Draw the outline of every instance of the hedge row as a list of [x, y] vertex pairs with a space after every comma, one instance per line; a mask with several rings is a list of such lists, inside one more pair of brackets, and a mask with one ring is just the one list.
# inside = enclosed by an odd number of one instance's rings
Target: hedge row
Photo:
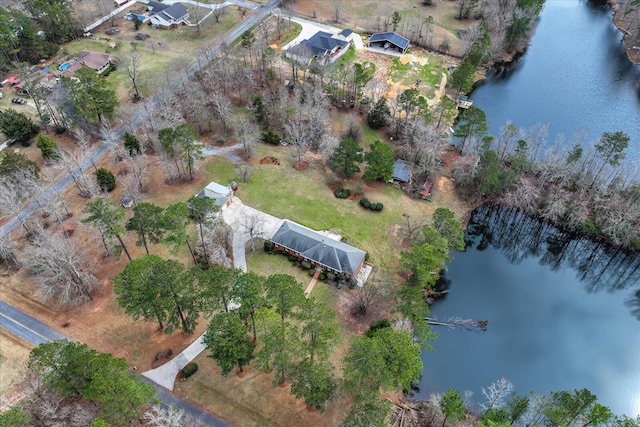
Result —
[[382, 211], [383, 209], [383, 204], [369, 201], [367, 198], [364, 197], [360, 199], [359, 203], [362, 207], [375, 211]]

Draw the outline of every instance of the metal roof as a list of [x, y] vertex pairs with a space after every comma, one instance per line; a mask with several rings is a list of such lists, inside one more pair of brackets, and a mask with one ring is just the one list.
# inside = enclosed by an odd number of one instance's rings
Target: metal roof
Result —
[[392, 178], [405, 183], [410, 181], [412, 175], [413, 167], [411, 163], [406, 162], [402, 160], [397, 160], [394, 165], [394, 169], [393, 171]]
[[387, 41], [394, 44], [399, 47], [403, 49], [407, 48], [409, 44], [409, 40], [407, 38], [403, 37], [398, 34], [394, 32], [385, 32], [381, 33], [375, 33], [369, 38], [369, 42], [376, 42]]
[[195, 196], [199, 198], [206, 197], [213, 199], [218, 206], [223, 207], [230, 198], [231, 193], [231, 189], [215, 182], [211, 182], [200, 192]]
[[353, 276], [356, 272], [364, 260], [366, 252], [342, 242], [334, 240], [308, 228], [288, 220], [285, 220], [279, 229], [271, 239], [275, 243], [285, 247], [294, 251], [313, 261], [317, 262], [338, 272], [342, 272], [349, 276]]

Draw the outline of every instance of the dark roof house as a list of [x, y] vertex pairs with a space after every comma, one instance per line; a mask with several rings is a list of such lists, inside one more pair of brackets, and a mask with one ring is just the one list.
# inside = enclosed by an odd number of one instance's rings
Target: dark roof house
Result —
[[286, 56], [291, 59], [299, 62], [308, 63], [314, 57], [318, 60], [324, 62], [333, 62], [344, 53], [347, 51], [348, 41], [335, 37], [330, 33], [319, 31], [310, 38], [303, 41], [287, 50]]
[[374, 47], [386, 49], [393, 49], [404, 54], [409, 45], [409, 40], [406, 38], [401, 36], [394, 32], [384, 32], [382, 33], [376, 33], [371, 36], [368, 43], [369, 47]]
[[175, 3], [169, 6], [164, 4], [150, 1], [148, 6], [154, 14], [150, 19], [151, 25], [157, 28], [169, 28], [173, 26], [177, 26], [183, 24], [189, 24], [188, 20], [189, 16], [189, 11], [186, 6], [185, 6], [180, 3]]
[[413, 165], [410, 163], [403, 160], [397, 160], [394, 165], [394, 169], [392, 175], [392, 182], [407, 183], [411, 181], [413, 173]]
[[366, 252], [342, 242], [335, 240], [308, 228], [293, 222], [285, 220], [271, 240], [277, 248], [286, 250], [290, 253], [301, 256], [310, 262], [314, 267], [335, 273], [342, 273], [351, 278], [357, 276], [364, 264]]

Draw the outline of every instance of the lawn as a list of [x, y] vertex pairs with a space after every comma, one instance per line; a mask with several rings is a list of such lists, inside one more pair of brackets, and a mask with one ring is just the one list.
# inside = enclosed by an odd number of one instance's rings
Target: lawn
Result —
[[[108, 53], [114, 56], [116, 63], [124, 60], [132, 54], [140, 55], [141, 59], [138, 71], [140, 76], [138, 82], [143, 95], [148, 95], [157, 90], [158, 86], [166, 84], [167, 78], [172, 72], [187, 68], [201, 52], [202, 49], [209, 46], [238, 24], [243, 18], [243, 12], [251, 13], [245, 9], [239, 9], [235, 7], [227, 7], [217, 23], [213, 16], [209, 16], [199, 27], [184, 26], [167, 30], [153, 28], [144, 24], [137, 32], [132, 22], [120, 17], [115, 19], [115, 24], [120, 33], [108, 36], [103, 33], [111, 26], [105, 23], [94, 31], [94, 37], [78, 40], [65, 45], [55, 61], [55, 66], [73, 58], [81, 49]], [[121, 65], [119, 70], [112, 72], [107, 78], [116, 89], [119, 101], [122, 105], [130, 99], [132, 91], [131, 81]], [[191, 6], [194, 23], [196, 14], [201, 20], [209, 10]], [[143, 33], [150, 37], [143, 41], [135, 39], [137, 33]], [[115, 48], [109, 47], [112, 42], [116, 43]], [[200, 11], [193, 15], [195, 9]]]
[[[363, 184], [364, 196], [370, 200], [385, 204], [382, 212], [367, 211], [359, 205], [358, 200], [336, 199], [325, 182], [327, 173], [320, 160], [310, 159], [310, 167], [303, 171], [295, 171], [292, 167], [293, 148], [289, 147], [268, 147], [261, 144], [252, 162], [253, 173], [248, 183], [240, 183], [237, 195], [245, 204], [278, 217], [289, 219], [316, 230], [329, 230], [342, 234], [344, 242], [369, 252], [369, 261], [381, 268], [398, 268], [399, 252], [403, 242], [400, 229], [406, 220], [403, 216], [405, 213], [415, 218], [431, 215], [437, 204], [408, 198], [401, 190], [388, 184], [376, 183], [371, 185]], [[207, 161], [206, 170], [210, 178], [219, 182], [227, 182], [236, 177], [234, 165], [225, 159], [212, 158]], [[280, 165], [259, 165], [259, 158], [268, 155], [280, 158]], [[358, 179], [344, 182], [344, 187], [354, 189]]]

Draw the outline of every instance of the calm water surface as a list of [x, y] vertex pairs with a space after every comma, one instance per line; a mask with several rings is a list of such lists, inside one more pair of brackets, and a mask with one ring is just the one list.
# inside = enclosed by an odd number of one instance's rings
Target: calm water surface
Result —
[[450, 293], [432, 306], [432, 315], [440, 320], [455, 317], [489, 320], [487, 332], [451, 330], [436, 327], [440, 337], [432, 344], [436, 352], [423, 352], [424, 369], [418, 396], [427, 397], [434, 391], [445, 391], [449, 386], [474, 392], [474, 400], [482, 402], [481, 389], [502, 377], [512, 380], [518, 394], [539, 393], [587, 388], [599, 397], [599, 401], [618, 414], [640, 415], [640, 254], [614, 253], [585, 240], [576, 240], [536, 221], [513, 215], [512, 211], [502, 210], [495, 212], [485, 206], [472, 218], [467, 235], [468, 247], [464, 253], [455, 253], [446, 275]]
[[640, 67], [629, 62], [624, 54], [620, 33], [611, 23], [611, 13], [607, 7], [594, 5], [595, 2], [572, 0], [547, 0], [527, 53], [509, 72], [499, 77], [490, 78], [470, 94], [474, 104], [486, 112], [491, 133], [497, 135], [501, 127], [509, 121], [519, 127], [528, 127], [538, 123], [547, 123], [549, 127], [549, 141], [554, 142], [560, 133], [569, 141], [577, 132], [588, 131], [588, 141], [598, 137], [605, 131], [623, 131], [632, 137], [627, 157], [630, 162], [640, 158]]
[[[486, 211], [475, 218], [479, 224], [470, 228], [487, 232], [468, 237], [471, 243], [466, 252], [455, 254], [445, 278], [450, 282], [450, 294], [432, 307], [433, 316], [440, 318], [454, 316], [489, 320], [488, 332], [438, 330], [440, 335], [434, 344], [435, 353], [423, 352], [424, 370], [418, 395], [427, 398], [432, 391], [444, 391], [449, 387], [474, 391], [475, 401], [482, 401], [481, 389], [503, 376], [513, 382], [519, 394], [588, 388], [617, 414], [640, 415], [640, 266], [619, 255], [611, 256], [597, 251], [587, 242], [567, 242], [566, 238], [540, 232], [534, 221], [523, 231], [516, 222], [487, 217]], [[640, 166], [640, 67], [630, 64], [625, 58], [619, 33], [612, 24], [609, 10], [592, 2], [573, 0], [547, 0], [528, 52], [510, 71], [499, 77], [490, 78], [471, 93], [474, 104], [486, 111], [491, 131], [496, 136], [501, 126], [510, 121], [520, 128], [548, 122], [550, 144], [561, 134], [569, 141], [576, 132], [587, 131], [589, 139], [597, 138], [604, 131], [624, 130], [631, 138], [626, 160]]]

